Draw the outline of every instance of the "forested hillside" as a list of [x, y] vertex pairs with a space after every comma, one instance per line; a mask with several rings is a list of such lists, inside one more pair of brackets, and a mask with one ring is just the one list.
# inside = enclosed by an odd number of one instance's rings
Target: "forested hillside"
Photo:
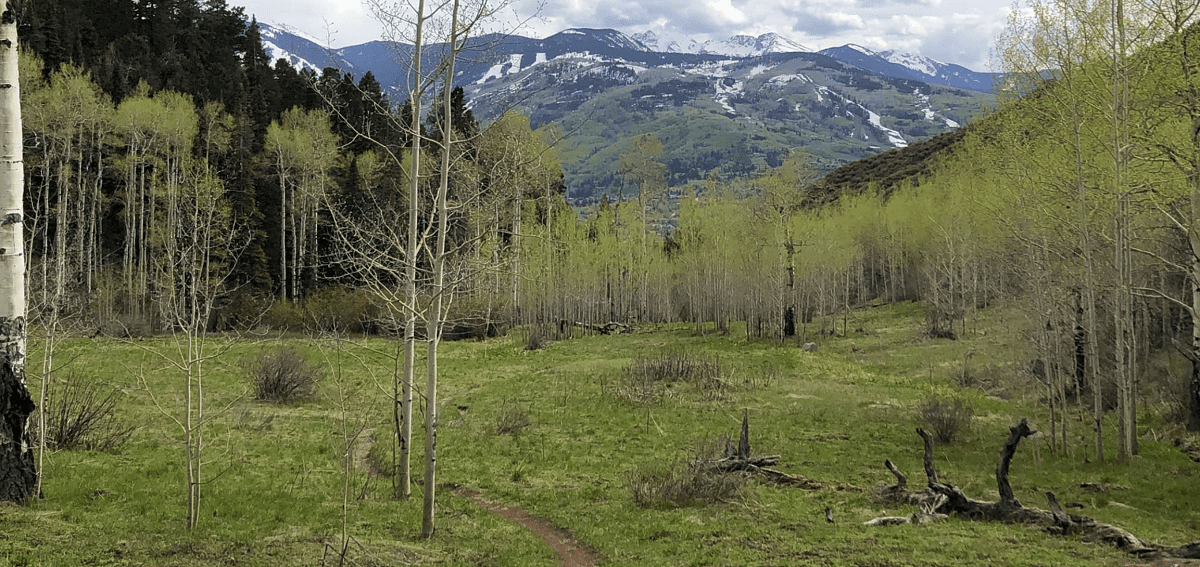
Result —
[[[258, 322], [275, 299], [297, 303], [323, 288], [361, 285], [339, 255], [332, 211], [359, 218], [371, 207], [404, 207], [398, 195], [405, 175], [392, 159], [410, 139], [399, 126], [413, 113], [404, 105], [397, 114], [370, 72], [359, 78], [329, 68], [320, 74], [266, 58], [255, 24], [223, 2], [185, 0], [155, 3], [117, 2], [26, 3], [22, 31], [28, 56], [22, 58], [22, 93], [25, 110], [28, 230], [31, 296], [47, 310], [65, 313], [78, 325], [103, 332], [142, 333], [163, 330], [171, 290], [189, 294], [170, 258], [189, 245], [201, 221], [211, 228], [219, 284], [212, 329], [229, 329]], [[523, 124], [518, 117], [503, 117], [482, 137], [459, 88], [452, 101], [455, 131], [471, 139], [472, 187], [454, 195], [473, 208], [456, 216], [463, 223], [501, 222], [482, 203], [512, 189], [513, 179], [497, 180], [486, 168], [509, 149], [491, 136], [505, 136], [513, 143], [536, 143], [525, 120], [524, 137], [506, 126]], [[553, 163], [546, 187], [523, 189], [561, 195], [561, 174]], [[297, 325], [305, 316], [277, 308], [274, 323]], [[432, 137], [442, 130], [436, 106], [422, 132]], [[426, 191], [437, 179], [436, 169], [422, 175]], [[540, 176], [540, 167], [525, 165], [526, 177]]]

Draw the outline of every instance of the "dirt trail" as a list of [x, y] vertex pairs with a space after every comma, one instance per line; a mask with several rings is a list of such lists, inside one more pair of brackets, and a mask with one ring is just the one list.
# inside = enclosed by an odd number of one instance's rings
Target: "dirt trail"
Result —
[[515, 506], [508, 506], [487, 501], [477, 494], [463, 489], [457, 489], [456, 493], [471, 500], [484, 509], [523, 526], [537, 535], [553, 550], [558, 559], [558, 567], [591, 567], [598, 564], [600, 556], [591, 546], [573, 537], [569, 532], [545, 519], [531, 514], [522, 508]]

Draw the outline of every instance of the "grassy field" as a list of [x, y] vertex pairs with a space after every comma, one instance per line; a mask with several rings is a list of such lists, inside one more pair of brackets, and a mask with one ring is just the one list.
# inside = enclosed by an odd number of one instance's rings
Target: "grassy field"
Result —
[[[241, 362], [282, 342], [212, 339], [209, 347], [229, 349], [206, 370], [205, 480], [199, 528], [191, 534], [184, 529], [184, 478], [181, 433], [171, 418], [180, 416], [184, 378], [161, 361], [175, 347], [171, 339], [66, 341], [56, 356], [67, 363], [61, 375], [95, 376], [123, 390], [119, 413], [139, 428], [121, 454], [61, 451], [46, 456], [43, 499], [26, 506], [0, 506], [0, 565], [318, 565], [344, 529], [353, 539], [350, 556], [358, 565], [554, 565], [553, 553], [529, 531], [483, 510], [450, 488], [473, 491], [494, 502], [518, 505], [569, 530], [595, 548], [609, 565], [1126, 565], [1129, 559], [1115, 550], [1018, 526], [949, 521], [932, 525], [871, 528], [860, 525], [873, 517], [912, 513], [874, 500], [873, 488], [893, 482], [882, 461], [889, 457], [919, 485], [923, 480], [917, 406], [932, 394], [965, 398], [977, 416], [955, 444], [937, 448], [941, 476], [976, 498], [995, 499], [995, 457], [1009, 426], [1025, 416], [1039, 430], [1045, 420], [1033, 387], [1004, 365], [1023, 359], [1014, 318], [1003, 310], [984, 313], [969, 336], [957, 341], [922, 339], [920, 307], [910, 304], [860, 310], [852, 316], [850, 336], [826, 339], [815, 354], [769, 342], [747, 342], [736, 327], [730, 335], [698, 334], [690, 327], [644, 328], [634, 335], [584, 337], [551, 343], [542, 351], [525, 351], [523, 334], [485, 341], [443, 344], [440, 396], [438, 531], [432, 541], [419, 540], [421, 500], [391, 501], [391, 480], [356, 466], [351, 472], [351, 499], [343, 513], [344, 449], [348, 430], [363, 454], [370, 441], [389, 442], [390, 345], [384, 341], [285, 340], [328, 369], [318, 398], [292, 407], [256, 402], [248, 397]], [[1081, 423], [1072, 422], [1072, 456], [1053, 454], [1044, 435], [1023, 442], [1011, 469], [1014, 489], [1024, 504], [1045, 508], [1044, 491], [1086, 507], [1076, 512], [1125, 527], [1144, 539], [1174, 545], [1197, 539], [1200, 528], [1200, 468], [1161, 437], [1165, 427], [1150, 410], [1143, 421], [1142, 455], [1127, 464], [1088, 462]], [[693, 458], [698, 446], [737, 432], [744, 408], [750, 415], [753, 453], [781, 455], [783, 472], [863, 489], [810, 491], [751, 482], [738, 500], [714, 504], [636, 506], [629, 487], [631, 479]], [[623, 372], [634, 357], [689, 352], [721, 366], [722, 386], [683, 383], [638, 387]], [[1107, 494], [1094, 494], [1079, 487], [1084, 481], [1120, 486]], [[978, 374], [980, 386], [959, 390], [953, 375]], [[414, 470], [420, 472], [422, 435], [417, 433]], [[824, 521], [828, 505], [837, 522]]]

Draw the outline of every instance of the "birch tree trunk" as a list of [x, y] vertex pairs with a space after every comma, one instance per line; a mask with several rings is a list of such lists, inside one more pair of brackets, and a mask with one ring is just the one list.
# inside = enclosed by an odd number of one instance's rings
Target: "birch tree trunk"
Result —
[[25, 357], [26, 353], [24, 264], [23, 249], [23, 145], [18, 70], [18, 42], [15, 10], [6, 2], [0, 21], [0, 212], [3, 216], [0, 220], [0, 501], [23, 502], [35, 494], [37, 475], [29, 431], [29, 417], [35, 408], [25, 383]]

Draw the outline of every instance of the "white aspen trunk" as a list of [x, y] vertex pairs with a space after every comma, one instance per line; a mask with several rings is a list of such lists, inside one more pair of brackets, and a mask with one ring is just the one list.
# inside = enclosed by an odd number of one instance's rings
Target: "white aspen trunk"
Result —
[[300, 226], [304, 211], [303, 207], [302, 194], [298, 195], [298, 191], [302, 193], [304, 180], [302, 175], [296, 186], [291, 189], [289, 203], [288, 219], [291, 243], [289, 263], [289, 273], [288, 277], [289, 287], [288, 295], [293, 302], [301, 301], [298, 291], [299, 267], [301, 257], [302, 243]]
[[[1095, 458], [1099, 463], [1104, 461], [1103, 440], [1103, 404], [1098, 355], [1095, 287], [1094, 262], [1088, 215], [1087, 190], [1084, 181], [1084, 167], [1082, 149], [1082, 123], [1078, 99], [1073, 97], [1071, 101], [1072, 129], [1072, 138], [1075, 163], [1075, 177], [1077, 192], [1078, 223], [1085, 267], [1084, 293], [1082, 294], [1086, 304], [1087, 324], [1083, 340], [1087, 341], [1088, 359], [1085, 363], [1085, 369], [1090, 366], [1091, 372], [1088, 384], [1092, 391], [1092, 414]], [[1073, 73], [1069, 71], [1064, 73], [1068, 92], [1074, 92], [1074, 87], [1072, 83]]]
[[427, 319], [427, 332], [428, 348], [427, 361], [425, 466], [422, 538], [431, 538], [435, 531], [436, 437], [438, 422], [437, 392], [438, 370], [438, 351], [444, 319], [445, 270], [447, 261], [446, 244], [448, 229], [448, 192], [451, 144], [453, 140], [451, 96], [456, 56], [460, 47], [458, 43], [458, 20], [459, 0], [453, 0], [450, 24], [449, 59], [446, 66], [443, 100], [443, 121], [442, 154], [440, 180], [435, 202], [437, 218], [436, 243], [433, 260], [432, 300]]
[[23, 189], [24, 182], [22, 126], [19, 88], [17, 23], [15, 10], [6, 2], [0, 20], [0, 216], [0, 340], [0, 501], [22, 502], [37, 494], [37, 474], [29, 430], [29, 417], [35, 408], [25, 382], [26, 331], [25, 326], [25, 268], [23, 250]]
[[1118, 459], [1124, 462], [1132, 455], [1136, 433], [1132, 399], [1134, 395], [1130, 352], [1133, 345], [1131, 328], [1132, 324], [1131, 247], [1129, 228], [1129, 196], [1125, 187], [1126, 149], [1128, 143], [1127, 116], [1128, 82], [1126, 56], [1126, 41], [1123, 0], [1115, 0], [1112, 5], [1113, 23], [1115, 27], [1112, 47], [1113, 95], [1112, 122], [1112, 155], [1114, 162], [1114, 190], [1118, 200], [1115, 215], [1115, 270], [1117, 278], [1114, 301], [1115, 333], [1115, 376], [1118, 392]]
[[279, 223], [280, 231], [279, 290], [280, 299], [288, 300], [288, 288], [287, 283], [288, 279], [287, 262], [287, 192], [286, 175], [284, 167], [283, 151], [281, 147], [277, 151], [277, 164], [279, 169], [280, 193], [281, 198]]
[[418, 226], [421, 137], [420, 121], [422, 88], [423, 29], [425, 18], [425, 0], [418, 0], [413, 58], [414, 71], [409, 101], [412, 107], [410, 168], [409, 177], [409, 212], [407, 232], [408, 238], [405, 271], [405, 284], [409, 307], [404, 332], [404, 360], [400, 386], [398, 443], [400, 452], [398, 478], [398, 484], [394, 489], [394, 494], [405, 500], [411, 498], [411, 449], [413, 386], [415, 370], [415, 355], [417, 307], [416, 267], [419, 250]]
[[522, 208], [521, 190], [519, 184], [514, 183], [517, 193], [514, 197], [512, 214], [511, 235], [512, 262], [511, 275], [511, 297], [510, 316], [512, 325], [522, 324], [519, 296], [520, 278], [521, 245], [520, 239]]
[[[1187, 431], [1200, 431], [1200, 170], [1194, 169], [1190, 173], [1191, 190], [1189, 229], [1187, 234], [1190, 247], [1190, 266], [1191, 308], [1189, 313], [1192, 325], [1191, 364], [1191, 373], [1187, 389], [1188, 424]], [[1200, 159], [1196, 160], [1200, 166]]]

